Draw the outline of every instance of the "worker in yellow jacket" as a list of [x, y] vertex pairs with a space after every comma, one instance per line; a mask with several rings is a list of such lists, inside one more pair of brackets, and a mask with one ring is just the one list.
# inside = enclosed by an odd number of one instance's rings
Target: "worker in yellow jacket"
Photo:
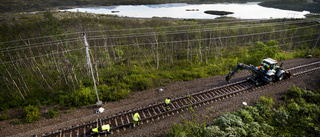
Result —
[[139, 121], [138, 123], [139, 119], [141, 119], [139, 114], [140, 113], [136, 112], [133, 117], [133, 127], [135, 127], [136, 123], [139, 125]]
[[110, 132], [110, 125], [108, 124], [104, 125], [100, 126], [102, 127], [92, 128], [91, 131], [92, 134], [103, 133], [101, 134], [106, 133], [112, 134], [111, 133], [113, 132]]
[[168, 96], [165, 100], [164, 110], [166, 111], [171, 107], [169, 107], [171, 99], [170, 99]]

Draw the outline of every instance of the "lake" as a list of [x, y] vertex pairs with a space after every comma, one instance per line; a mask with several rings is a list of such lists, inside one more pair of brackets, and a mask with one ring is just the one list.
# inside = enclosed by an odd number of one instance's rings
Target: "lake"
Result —
[[305, 11], [302, 12], [298, 11], [284, 10], [272, 8], [263, 7], [258, 5], [259, 2], [250, 2], [248, 3], [231, 3], [209, 4], [197, 4], [175, 3], [166, 4], [144, 5], [128, 5], [110, 6], [92, 7], [69, 9], [65, 11], [80, 12], [84, 12], [100, 14], [104, 14], [117, 15], [121, 17], [147, 18], [158, 17], [166, 17], [184, 19], [214, 19], [221, 16], [207, 14], [203, 12], [207, 10], [227, 11], [234, 12], [234, 14], [227, 15], [227, 17], [233, 17], [243, 19], [254, 19], [287, 18], [304, 18], [304, 15], [311, 12]]

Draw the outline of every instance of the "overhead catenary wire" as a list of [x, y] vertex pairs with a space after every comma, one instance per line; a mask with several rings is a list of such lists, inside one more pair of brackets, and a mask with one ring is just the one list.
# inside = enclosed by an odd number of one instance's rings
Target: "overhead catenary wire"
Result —
[[11, 49], [25, 47], [30, 47], [39, 45], [48, 44], [48, 45], [52, 44], [52, 45], [61, 43], [61, 41], [66, 42], [78, 39], [78, 40], [82, 39], [79, 37], [74, 37], [76, 38], [72, 38], [60, 40], [49, 41], [36, 43], [28, 44], [26, 44], [15, 46], [6, 47], [6, 48], [2, 50], [9, 49]]
[[14, 61], [1, 62], [0, 65], [7, 64], [7, 63], [11, 63], [19, 61], [22, 61], [34, 58], [42, 57], [51, 55], [65, 53], [69, 52], [74, 51], [85, 49], [86, 48], [79, 48], [77, 49], [66, 50], [64, 51], [58, 52], [45, 54], [37, 56], [30, 57], [21, 59], [13, 60]]
[[[204, 24], [188, 25], [171, 26], [163, 27], [156, 27], [140, 28], [127, 29], [111, 30], [107, 30], [91, 31], [87, 31], [87, 33], [92, 33], [111, 31], [109, 32], [124, 31], [141, 30], [148, 29], [152, 29], [152, 30], [156, 29], [173, 28], [188, 27], [192, 27], [207, 26], [217, 24], [223, 24], [223, 25], [227, 24], [243, 22], [259, 22], [268, 20], [269, 19], [263, 20], [263, 19], [261, 20], [247, 21], [243, 21], [227, 22], [211, 23]], [[279, 21], [279, 23], [297, 22], [302, 23], [309, 22], [313, 22], [314, 20], [296, 20], [292, 21], [288, 21], [284, 22]], [[271, 22], [274, 23], [278, 23], [276, 22]]]
[[78, 39], [80, 40], [67, 41], [63, 42], [59, 42], [54, 45], [53, 44], [49, 44], [41, 45], [30, 47], [26, 47], [15, 49], [7, 50], [9, 49], [4, 49], [1, 51], [0, 49], [0, 54], [2, 52], [3, 53], [4, 52], [15, 51], [27, 49], [34, 48], [43, 47], [50, 46], [54, 46], [58, 44], [62, 44], [76, 42], [82, 42], [82, 40]]
[[[231, 36], [217, 37], [211, 38], [197, 39], [187, 40], [171, 41], [165, 42], [149, 43], [139, 43], [138, 45], [144, 45], [161, 44], [173, 43], [188, 42], [192, 42], [202, 40], [210, 40], [219, 39], [232, 38], [239, 37], [250, 36], [266, 34], [271, 33], [278, 32], [289, 31], [287, 30], [301, 29], [311, 27], [313, 26], [306, 26], [308, 27], [303, 27], [291, 29], [280, 30], [267, 32], [257, 33], [248, 34], [236, 35]], [[138, 44], [127, 44], [125, 45], [115, 45], [99, 46], [92, 46], [92, 48], [101, 47], [105, 47], [122, 46], [131, 46], [136, 45]], [[98, 38], [100, 39], [89, 39], [92, 40], [98, 40], [103, 38]], [[313, 25], [315, 26], [319, 26], [319, 24], [315, 24], [317, 25]]]
[[[44, 45], [30, 46], [27, 45], [20, 48], [12, 49], [10, 50], [6, 49], [0, 50], [0, 52], [5, 52], [21, 50], [26, 49], [38, 47], [51, 46], [55, 44], [66, 43], [82, 41], [82, 40], [78, 38], [80, 37], [76, 38], [71, 38], [74, 39], [79, 39], [77, 40], [71, 41], [67, 41], [61, 42], [61, 39], [60, 42], [47, 44]], [[254, 33], [253, 34], [262, 34], [266, 33], [265, 34], [269, 33], [278, 32], [287, 31], [297, 29], [309, 28], [310, 27], [319, 26], [319, 24], [314, 24], [316, 25], [313, 25], [301, 27], [291, 29], [279, 30], [270, 32]], [[87, 40], [89, 41], [96, 40], [106, 39], [104, 37], [100, 37], [96, 38], [95, 37], [91, 37], [91, 38]], [[151, 34], [152, 35], [161, 35], [163, 34], [159, 34], [153, 33], [155, 34]], [[122, 37], [110, 37], [113, 38], [124, 38]], [[186, 31], [183, 33], [190, 33], [190, 31]], [[194, 32], [199, 32], [198, 28], [197, 30], [193, 31]], [[215, 39], [224, 38], [222, 37], [218, 37]], [[150, 36], [150, 34], [148, 34], [144, 35], [146, 36]], [[252, 34], [245, 34], [243, 35], [248, 35], [248, 36]], [[182, 34], [178, 32], [177, 34]], [[202, 30], [205, 31], [209, 31], [207, 30]], [[236, 28], [232, 28], [230, 29], [234, 29]], [[137, 36], [133, 36], [131, 37], [135, 37]], [[238, 36], [240, 35], [235, 35]], [[248, 28], [250, 28], [249, 26]], [[173, 30], [172, 32], [174, 32]], [[110, 38], [109, 36], [108, 38]]]
[[[108, 32], [125, 31], [139, 30], [150, 29], [155, 29], [172, 28], [188, 27], [197, 26], [203, 26], [217, 24], [227, 24], [231, 23], [248, 22], [256, 22], [267, 21], [265, 20], [256, 20], [252, 21], [253, 20], [249, 21], [243, 21], [227, 22], [211, 23], [205, 24], [187, 25], [172, 26], [162, 27], [155, 27], [139, 28], [127, 29], [109, 30], [90, 31], [85, 32], [88, 33], [92, 33], [103, 32], [110, 31]], [[21, 39], [17, 40], [6, 41], [4, 42], [0, 42], [0, 44], [2, 44], [16, 42], [29, 40], [33, 40], [37, 39], [46, 38], [62, 36], [65, 36], [75, 34], [79, 34], [77, 35], [84, 33], [82, 32], [74, 32], [72, 33], [68, 33], [53, 35], [37, 37]], [[301, 21], [299, 20], [295, 22], [311, 22], [314, 20], [307, 20], [309, 21], [303, 20]], [[291, 22], [292, 21], [288, 21], [284, 23]]]
[[[197, 28], [190, 30], [177, 30], [169, 31], [155, 32], [137, 33], [120, 34], [110, 35], [105, 35], [102, 37], [113, 38], [124, 38], [128, 37], [145, 36], [151, 36], [160, 35], [167, 34], [165, 35], [172, 34], [181, 34], [198, 32], [215, 31], [227, 30], [238, 29], [252, 28], [259, 27], [275, 26], [280, 25], [286, 25], [295, 24], [296, 22], [294, 23], [279, 24], [277, 23], [262, 24], [258, 24], [252, 25], [254, 24], [249, 25], [245, 24], [247, 25], [231, 26], [225, 26], [218, 28], [214, 28], [208, 27], [210, 28]], [[98, 38], [102, 36], [100, 36], [91, 36], [91, 38]], [[121, 35], [120, 37], [118, 36]]]
[[[75, 49], [63, 51], [60, 52], [50, 53], [42, 55], [30, 57], [22, 59], [21, 59], [10, 61], [0, 63], [0, 65], [9, 63], [14, 62], [21, 61], [34, 58], [42, 57], [51, 55], [64, 53], [72, 51], [75, 51], [80, 50], [85, 48], [78, 48], [80, 49]], [[300, 36], [295, 36], [286, 38], [274, 39], [272, 40], [288, 39], [290, 39], [298, 37], [309, 36], [307, 35], [304, 35]], [[105, 46], [95, 46], [93, 47], [90, 48], [96, 48], [107, 47]], [[146, 43], [142, 44], [138, 44], [140, 45], [153, 44], [157, 44], [155, 43]], [[188, 41], [179, 41], [176, 43], [183, 42], [190, 42], [191, 40], [186, 40]], [[315, 39], [310, 39], [312, 40], [308, 40], [302, 41], [303, 42], [317, 40]], [[248, 43], [240, 44], [241, 45], [245, 45], [250, 43], [254, 43], [252, 42], [246, 42]], [[192, 41], [197, 41], [202, 40], [204, 39], [195, 39], [197, 40], [192, 40]], [[116, 46], [129, 46], [127, 45], [113, 45]], [[310, 35], [314, 35], [319, 33], [315, 33], [313, 34], [308, 34]], [[297, 43], [301, 42], [301, 41], [297, 41], [299, 42], [295, 42], [293, 43]], [[263, 41], [255, 41], [258, 42], [265, 42]], [[280, 45], [286, 45], [287, 43], [283, 44]], [[269, 40], [264, 40], [267, 41], [271, 41]], [[138, 45], [136, 44], [131, 44], [134, 45]], [[237, 52], [232, 52], [235, 53]], [[172, 43], [171, 41], [170, 43]], [[266, 48], [268, 48], [267, 46]], [[263, 49], [262, 47], [261, 49]]]
[[[207, 40], [218, 39], [229, 38], [234, 37], [247, 36], [252, 35], [265, 34], [270, 33], [277, 32], [279, 31], [272, 31], [272, 32], [256, 33], [252, 34], [238, 35], [230, 36], [222, 37], [214, 38], [200, 39], [186, 40], [182, 41], [178, 41], [162, 42], [158, 42], [157, 44], [175, 43], [188, 42], [192, 42], [202, 40]], [[126, 45], [113, 45], [107, 47], [117, 46], [125, 46], [138, 45], [136, 44], [130, 44]], [[141, 44], [137, 44], [140, 45], [154, 44], [156, 43], [139, 43]], [[92, 48], [102, 47], [106, 47], [107, 46], [93, 46]], [[281, 31], [286, 31], [284, 30], [278, 30]], [[295, 28], [293, 29], [297, 29], [299, 28]], [[288, 30], [287, 28], [286, 30]]]
[[[305, 23], [306, 21], [301, 22], [303, 21], [297, 20], [299, 21], [289, 21], [284, 23], [282, 22], [275, 22], [260, 24], [256, 24], [254, 25], [252, 24], [248, 26], [249, 25], [230, 26], [226, 26], [219, 28], [196, 28], [192, 30], [183, 30], [175, 31], [177, 30], [169, 31], [155, 32], [137, 33], [120, 34], [112, 35], [94, 36], [90, 36], [90, 38], [97, 38], [106, 37], [115, 39], [116, 38], [139, 37], [137, 36], [152, 36], [166, 34], [166, 35], [173, 34], [181, 34], [198, 32], [202, 31], [212, 31], [233, 29], [248, 28], [259, 27], [263, 26], [264, 27], [268, 26], [285, 25], [300, 23]], [[50, 41], [35, 43], [25, 44], [17, 46], [13, 46], [7, 47], [9, 49], [23, 47], [30, 47], [36, 45], [48, 43], [57, 44], [62, 40], [53, 40], [55, 41]], [[79, 39], [80, 37], [76, 38], [63, 39], [63, 41], [73, 40], [75, 39]], [[96, 31], [91, 31], [94, 32]]]
[[[86, 31], [86, 33], [94, 33], [106, 31], [114, 32], [118, 31], [122, 31], [139, 30], [149, 29], [164, 28], [179, 27], [183, 27], [198, 26], [202, 24], [198, 24], [196, 25], [183, 25], [175, 26], [159, 27], [151, 27], [141, 28], [125, 29], [109, 30], [90, 31]], [[75, 34], [81, 34], [84, 32], [82, 31], [80, 32], [67, 33], [61, 34], [53, 35], [37, 37], [21, 39], [8, 41], [0, 42], [0, 44], [15, 42], [29, 40], [33, 40], [37, 39], [53, 37], [62, 36], [70, 35]], [[212, 23], [209, 24], [224, 24], [229, 23], [246, 22], [250, 22], [248, 21], [238, 21], [234, 22], [226, 22]], [[249, 21], [252, 22], [254, 21]]]

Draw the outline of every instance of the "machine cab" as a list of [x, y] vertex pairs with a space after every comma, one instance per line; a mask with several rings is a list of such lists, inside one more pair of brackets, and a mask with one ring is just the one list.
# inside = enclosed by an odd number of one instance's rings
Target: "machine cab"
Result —
[[276, 60], [269, 58], [265, 59], [263, 59], [263, 62], [262, 60], [260, 67], [264, 70], [274, 70], [278, 68], [278, 64], [277, 66], [278, 62]]

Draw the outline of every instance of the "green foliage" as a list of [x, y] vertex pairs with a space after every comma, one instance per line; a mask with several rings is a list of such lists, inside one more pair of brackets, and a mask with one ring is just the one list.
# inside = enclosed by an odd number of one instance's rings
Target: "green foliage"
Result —
[[191, 130], [189, 126], [185, 124], [175, 123], [174, 123], [173, 127], [172, 127], [167, 135], [169, 137], [185, 137], [191, 134]]
[[264, 105], [271, 107], [273, 107], [274, 103], [273, 99], [270, 97], [267, 98], [263, 96], [260, 96], [260, 102]]
[[21, 120], [17, 119], [13, 119], [12, 118], [11, 123], [16, 124], [21, 124], [22, 123]]
[[226, 114], [221, 116], [214, 121], [214, 124], [219, 126], [221, 129], [225, 129], [231, 127], [241, 127], [245, 124], [241, 121], [243, 120], [238, 116], [234, 114], [228, 113]]
[[293, 98], [301, 98], [303, 94], [304, 91], [300, 88], [299, 88], [294, 85], [295, 86], [291, 86], [293, 87], [288, 90], [289, 91], [289, 95]]
[[[96, 96], [96, 94], [93, 89], [88, 87], [86, 88], [83, 87], [81, 88], [75, 92], [73, 92], [70, 94], [61, 95], [59, 96], [60, 104], [70, 106], [79, 106], [88, 105], [92, 104], [97, 101]], [[62, 93], [62, 91], [59, 92]]]
[[241, 119], [242, 117], [243, 122], [248, 123], [250, 123], [254, 121], [254, 119], [249, 112], [249, 111], [242, 109], [238, 111], [239, 114], [237, 115], [240, 115]]
[[[247, 106], [245, 106], [244, 109], [249, 112], [250, 116], [255, 119], [253, 120], [256, 121], [260, 123], [264, 122], [264, 121], [263, 117], [260, 116], [259, 111], [257, 107]], [[239, 112], [242, 110], [237, 111]]]
[[219, 136], [220, 137], [225, 135], [226, 133], [224, 131], [220, 130], [219, 126], [208, 126], [210, 127], [206, 127], [204, 128], [205, 134], [207, 137], [218, 137]]
[[[320, 124], [320, 106], [315, 104], [309, 103], [305, 100], [320, 93], [299, 88], [294, 86], [288, 94], [294, 93], [291, 97], [291, 102], [285, 106], [281, 106], [277, 109], [275, 106], [272, 98], [260, 97], [261, 101], [255, 103], [255, 106], [246, 106], [242, 109], [238, 110], [237, 112], [224, 114], [213, 121], [213, 125], [201, 127], [203, 132], [204, 133], [200, 135], [195, 132], [188, 132], [187, 136], [206, 136], [210, 137], [221, 136], [243, 136], [254, 137], [261, 136], [265, 137], [280, 136], [318, 136], [320, 129], [319, 130]], [[194, 128], [193, 124], [180, 124], [180, 130], [176, 130], [175, 134], [177, 135], [184, 134], [182, 129], [185, 125], [189, 125], [191, 129], [195, 129]]]
[[54, 118], [59, 114], [59, 110], [57, 108], [53, 109], [55, 108], [50, 108], [47, 113], [47, 115], [46, 113], [47, 118]]
[[274, 58], [276, 59], [279, 53], [279, 49], [278, 42], [272, 40], [265, 44], [261, 42], [257, 42], [257, 44], [249, 51], [250, 57], [248, 60], [249, 63], [255, 65], [260, 63], [262, 59], [269, 58]]
[[132, 89], [143, 90], [147, 89], [153, 86], [153, 84], [152, 80], [147, 78], [142, 78], [144, 79], [139, 79], [136, 83], [135, 85], [134, 83], [134, 88]]
[[41, 113], [39, 112], [39, 108], [38, 108], [34, 106], [30, 105], [26, 107], [23, 109], [23, 116], [25, 120], [26, 123], [30, 123], [37, 120], [41, 117]]
[[0, 120], [6, 120], [10, 118], [10, 115], [4, 114], [2, 114]]

